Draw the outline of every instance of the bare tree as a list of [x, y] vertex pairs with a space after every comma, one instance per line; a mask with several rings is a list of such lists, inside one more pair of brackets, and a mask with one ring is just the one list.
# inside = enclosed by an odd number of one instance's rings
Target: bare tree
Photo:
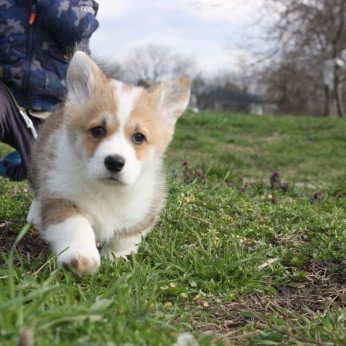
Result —
[[186, 77], [193, 78], [198, 74], [197, 63], [192, 57], [188, 57], [172, 53], [168, 47], [149, 44], [151, 45], [137, 47], [126, 57], [122, 65], [122, 68], [125, 75], [125, 79], [132, 82], [136, 82], [141, 79], [146, 80], [158, 81], [169, 78], [178, 77]]
[[[346, 0], [266, 0], [266, 10], [277, 18], [268, 33], [268, 37], [274, 45], [276, 54], [276, 62], [267, 68], [267, 81], [270, 90], [276, 89], [281, 75], [281, 92], [285, 94], [288, 99], [296, 95], [302, 95], [301, 91], [311, 90], [317, 87], [316, 91], [311, 93], [311, 97], [315, 97], [324, 89], [325, 98], [324, 107], [324, 115], [332, 113], [329, 100], [330, 96], [336, 105], [336, 112], [341, 118], [344, 114], [342, 98], [342, 90], [345, 84], [344, 71], [341, 66], [343, 52], [346, 48]], [[333, 84], [325, 87], [322, 80], [323, 69], [327, 60], [334, 62], [333, 69]], [[312, 103], [308, 94], [304, 92], [306, 104]], [[269, 74], [276, 78], [268, 78]], [[290, 87], [294, 90], [292, 95]], [[297, 105], [302, 106], [298, 101]]]
[[173, 61], [171, 75], [170, 77], [174, 78], [175, 77], [186, 77], [192, 79], [190, 80], [195, 80], [201, 73], [199, 69], [198, 65], [194, 57], [177, 54], [171, 56]]
[[130, 80], [135, 82], [141, 79], [149, 79], [155, 81], [157, 81], [164, 76], [168, 74], [171, 69], [170, 53], [170, 49], [166, 47], [154, 45], [148, 45], [135, 48], [129, 55], [125, 60], [123, 64], [123, 68], [127, 76]]
[[101, 57], [92, 53], [92, 57], [107, 76], [119, 80], [124, 80], [125, 78], [124, 72], [122, 67], [120, 63], [118, 61], [114, 60], [110, 60], [103, 57]]

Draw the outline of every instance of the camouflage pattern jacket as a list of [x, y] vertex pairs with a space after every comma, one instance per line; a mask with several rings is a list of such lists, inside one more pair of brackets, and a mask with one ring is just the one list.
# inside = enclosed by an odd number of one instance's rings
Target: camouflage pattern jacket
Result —
[[95, 17], [99, 5], [93, 0], [0, 0], [0, 80], [8, 86], [14, 95], [18, 104], [22, 107], [28, 109], [48, 111], [56, 104], [64, 100], [66, 95], [66, 76], [69, 54], [76, 44], [87, 45], [89, 38], [99, 25]]

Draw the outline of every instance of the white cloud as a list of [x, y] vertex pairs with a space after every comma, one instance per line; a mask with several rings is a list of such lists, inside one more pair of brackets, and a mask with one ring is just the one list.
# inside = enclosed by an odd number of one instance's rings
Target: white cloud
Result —
[[263, 5], [264, 0], [187, 0], [190, 4], [196, 13], [204, 18], [209, 19], [223, 19], [230, 20], [234, 22], [243, 21], [249, 22], [253, 17]]
[[[221, 68], [237, 69], [236, 63], [241, 55], [246, 56], [246, 51], [238, 50], [239, 42], [246, 42], [243, 28], [248, 28], [251, 21], [251, 14], [265, 0], [173, 0], [98, 0], [100, 6], [98, 17], [101, 26], [92, 37], [90, 46], [93, 52], [111, 60], [121, 61], [129, 54], [134, 47], [150, 44], [154, 44], [168, 47], [173, 52], [183, 55], [195, 57], [196, 61], [200, 64], [202, 71], [211, 73]], [[253, 27], [249, 30], [253, 34], [258, 29]]]
[[98, 0], [99, 8], [97, 16], [98, 20], [102, 23], [102, 21], [112, 19], [114, 19], [121, 16], [125, 14], [129, 7], [128, 2], [129, 1], [123, 0]]

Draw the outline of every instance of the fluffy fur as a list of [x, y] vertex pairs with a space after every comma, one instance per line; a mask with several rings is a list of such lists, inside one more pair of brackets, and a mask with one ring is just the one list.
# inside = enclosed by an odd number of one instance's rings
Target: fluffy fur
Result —
[[27, 220], [38, 225], [43, 238], [50, 244], [59, 264], [67, 267], [79, 274], [96, 272], [100, 264], [100, 255], [96, 247], [96, 240], [103, 243], [101, 254], [109, 257], [124, 256], [136, 251], [141, 240], [153, 227], [165, 203], [165, 180], [163, 170], [163, 155], [173, 135], [175, 123], [187, 107], [190, 90], [190, 82], [185, 78], [166, 81], [148, 90], [123, 84], [104, 75], [96, 64], [84, 52], [76, 52], [71, 61], [67, 75], [68, 95], [65, 104], [53, 113], [44, 125], [33, 148], [29, 182], [35, 194]]

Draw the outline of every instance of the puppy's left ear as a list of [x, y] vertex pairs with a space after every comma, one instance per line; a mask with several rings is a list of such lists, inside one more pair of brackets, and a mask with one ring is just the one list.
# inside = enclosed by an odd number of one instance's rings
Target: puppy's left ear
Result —
[[189, 102], [190, 94], [190, 90], [191, 84], [189, 79], [185, 78], [181, 78], [177, 79], [173, 79], [165, 81], [154, 87], [150, 90], [158, 95], [158, 110], [164, 125], [173, 130], [175, 124], [177, 120], [183, 113], [186, 109]]

